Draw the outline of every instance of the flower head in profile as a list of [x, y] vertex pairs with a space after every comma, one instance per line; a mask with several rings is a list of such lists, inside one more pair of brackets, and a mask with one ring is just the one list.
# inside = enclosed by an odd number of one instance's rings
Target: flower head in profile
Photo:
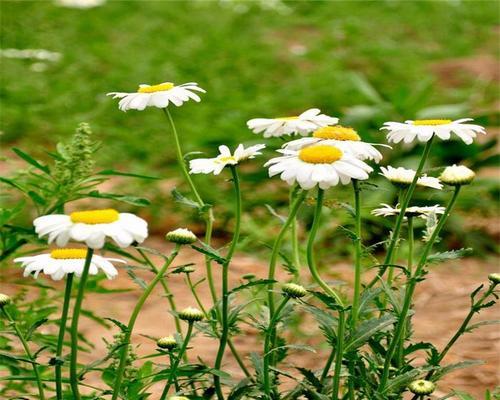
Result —
[[201, 321], [204, 317], [204, 316], [203, 312], [198, 309], [194, 307], [187, 307], [178, 313], [180, 319], [183, 320], [190, 322], [194, 322]]
[[[299, 150], [305, 147], [316, 144], [327, 145], [331, 145], [336, 147], [345, 152], [352, 154], [353, 156], [362, 160], [373, 160], [378, 163], [382, 158], [382, 154], [375, 148], [373, 144], [363, 142], [358, 134], [353, 128], [338, 125], [334, 126], [325, 126], [314, 131], [311, 137], [302, 138], [291, 141], [284, 144], [283, 148], [291, 150]], [[391, 147], [386, 145], [380, 145], [387, 147]]]
[[458, 186], [470, 184], [475, 178], [475, 172], [465, 166], [456, 165], [446, 167], [440, 176], [440, 180], [444, 183], [451, 186]]
[[190, 161], [190, 174], [208, 174], [212, 173], [215, 175], [219, 175], [224, 168], [229, 165], [233, 166], [238, 164], [242, 161], [253, 158], [258, 155], [263, 154], [259, 151], [265, 148], [265, 144], [260, 144], [249, 147], [245, 149], [243, 145], [239, 144], [233, 155], [227, 146], [223, 145], [219, 146], [219, 155], [214, 158], [204, 158], [194, 159]]
[[[419, 217], [425, 219], [430, 215], [444, 214], [445, 208], [437, 204], [433, 206], [415, 206], [407, 207], [405, 211], [405, 216]], [[372, 214], [376, 216], [380, 216], [385, 217], [398, 215], [401, 213], [401, 209], [397, 207], [391, 207], [390, 205], [382, 203], [383, 207], [372, 210]]]
[[121, 99], [119, 102], [119, 109], [123, 111], [133, 109], [142, 111], [147, 107], [165, 108], [171, 103], [176, 106], [180, 106], [185, 102], [191, 99], [197, 102], [202, 101], [195, 92], [205, 93], [206, 91], [199, 87], [197, 83], [193, 82], [182, 84], [177, 86], [170, 82], [165, 82], [157, 85], [151, 85], [141, 84], [136, 92], [129, 93], [123, 92], [115, 92], [107, 93], [108, 96]]
[[348, 184], [352, 179], [363, 180], [368, 179], [369, 173], [373, 170], [370, 166], [348, 153], [345, 153], [337, 147], [324, 145], [313, 145], [304, 148], [298, 151], [288, 150], [277, 150], [284, 155], [269, 160], [265, 165], [269, 170], [269, 177], [279, 174], [281, 179], [292, 185], [297, 182], [302, 189], [309, 190], [317, 185], [322, 189], [326, 189], [339, 184]]
[[174, 230], [169, 232], [164, 236], [166, 240], [174, 243], [183, 245], [184, 244], [191, 244], [197, 241], [197, 238], [195, 234], [191, 231], [185, 228], [178, 228]]
[[386, 122], [381, 129], [388, 131], [387, 138], [389, 142], [398, 143], [402, 141], [405, 143], [410, 143], [416, 139], [421, 142], [428, 142], [434, 135], [443, 140], [450, 140], [452, 132], [456, 135], [467, 145], [471, 144], [478, 133], [484, 134], [486, 133], [483, 127], [478, 125], [466, 123], [473, 120], [469, 118], [454, 120], [447, 119], [410, 120], [403, 123], [395, 122]]
[[[396, 186], [406, 187], [411, 185], [415, 176], [416, 171], [400, 167], [395, 168], [391, 166], [381, 167], [381, 175], [383, 176]], [[443, 186], [438, 178], [433, 177], [429, 177], [424, 174], [418, 178], [417, 182], [417, 186], [434, 188], [439, 190], [443, 188]]]
[[337, 124], [338, 118], [331, 117], [321, 113], [320, 109], [312, 108], [297, 116], [282, 117], [274, 118], [257, 118], [249, 120], [247, 123], [248, 128], [257, 134], [262, 133], [265, 138], [274, 137], [278, 137], [286, 135], [299, 134], [304, 136], [317, 129], [324, 126]]
[[105, 238], [109, 237], [120, 247], [124, 248], [130, 246], [133, 242], [141, 243], [148, 237], [148, 227], [146, 221], [130, 213], [120, 213], [113, 209], [102, 209], [100, 210], [79, 211], [74, 212], [69, 215], [61, 214], [57, 214], [42, 216], [35, 219], [33, 223], [37, 234], [41, 237], [48, 235], [48, 244], [54, 242], [60, 247], [64, 246], [71, 240], [79, 242], [83, 242], [90, 248], [95, 249], [99, 249], [103, 247], [105, 242]]
[[[13, 262], [20, 262], [25, 269], [23, 274], [25, 277], [32, 274], [36, 279], [41, 271], [55, 280], [60, 280], [67, 274], [73, 273], [80, 278], [83, 271], [87, 253], [87, 249], [68, 248], [54, 249], [50, 253], [16, 258]], [[101, 269], [109, 280], [116, 277], [118, 272], [112, 263], [125, 263], [125, 261], [114, 258], [107, 258], [93, 254], [88, 273], [95, 276]]]

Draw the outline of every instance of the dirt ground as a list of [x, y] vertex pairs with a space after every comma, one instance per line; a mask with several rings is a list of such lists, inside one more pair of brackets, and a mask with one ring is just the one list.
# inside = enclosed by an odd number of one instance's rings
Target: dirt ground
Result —
[[[481, 283], [485, 282], [488, 274], [499, 270], [498, 262], [468, 259], [433, 267], [425, 282], [421, 283], [418, 289], [415, 306], [415, 341], [432, 341], [441, 350], [468, 312], [469, 293]], [[463, 360], [483, 359], [484, 365], [451, 373], [440, 383], [436, 396], [445, 395], [450, 388], [465, 390], [481, 399], [486, 388], [492, 388], [500, 383], [500, 330], [494, 325], [483, 327], [463, 337], [446, 357], [445, 363], [452, 363]], [[153, 341], [140, 335], [158, 337], [174, 333], [174, 326], [162, 288], [158, 286], [145, 305], [136, 325], [133, 342], [137, 346], [137, 354], [144, 355], [154, 352], [155, 346]], [[109, 317], [126, 322], [141, 292], [125, 272], [121, 271], [117, 279], [104, 283], [107, 288], [129, 288], [134, 290], [128, 292], [112, 294], [93, 294], [85, 299], [84, 308], [90, 309], [102, 317]], [[300, 352], [294, 353], [291, 359], [303, 367], [315, 369], [328, 355], [315, 323], [308, 323], [312, 317], [303, 314], [304, 323], [299, 326], [300, 332], [296, 338], [292, 338], [295, 343], [312, 345], [318, 348], [318, 353]], [[92, 353], [81, 353], [81, 362], [87, 362], [105, 355], [106, 348], [103, 339], [111, 340], [117, 329], [107, 329], [82, 316], [81, 331], [97, 346]], [[260, 278], [265, 278], [267, 271], [266, 264], [249, 256], [239, 256], [234, 259], [231, 269], [231, 287], [241, 283], [241, 276], [247, 273], [253, 273]], [[212, 366], [216, 353], [216, 343], [198, 333], [188, 354], [191, 361], [200, 358]], [[242, 325], [242, 334], [234, 339], [234, 343], [245, 357], [252, 351], [261, 351], [261, 345], [253, 327]], [[180, 275], [172, 275], [169, 279], [169, 284], [179, 308], [196, 304]], [[174, 264], [195, 263], [197, 270], [193, 275], [193, 282], [204, 277], [203, 257], [190, 249], [184, 249]], [[334, 280], [340, 278], [348, 282], [352, 279], [351, 267], [347, 264], [337, 264], [322, 273], [326, 278]], [[19, 278], [20, 271], [13, 268], [1, 271], [2, 291], [11, 294], [20, 289], [12, 282]], [[228, 351], [225, 361], [225, 370], [231, 373], [235, 379], [242, 377], [241, 372]], [[475, 321], [500, 318], [499, 306], [482, 311]], [[206, 305], [210, 305], [210, 297], [206, 285], [202, 283], [198, 291]], [[152, 247], [166, 247], [160, 240], [152, 238], [146, 244]], [[98, 376], [87, 375], [86, 383], [100, 385]], [[152, 400], [158, 399], [160, 387], [155, 387]], [[151, 280], [151, 274], [143, 274], [144, 279]], [[281, 272], [279, 277], [286, 280], [286, 274]], [[216, 264], [214, 270], [219, 272]]]

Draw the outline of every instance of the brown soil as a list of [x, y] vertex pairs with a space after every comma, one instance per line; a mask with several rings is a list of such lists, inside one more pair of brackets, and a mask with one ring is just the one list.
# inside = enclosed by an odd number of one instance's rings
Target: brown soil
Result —
[[[484, 282], [487, 275], [498, 270], [498, 262], [469, 259], [433, 267], [425, 282], [421, 283], [418, 289], [415, 306], [415, 341], [431, 341], [439, 350], [444, 346], [468, 312], [469, 294], [475, 287]], [[500, 383], [499, 343], [500, 331], [492, 325], [483, 327], [462, 337], [445, 359], [446, 364], [464, 360], [481, 359], [487, 362], [483, 365], [449, 374], [439, 385], [438, 395], [445, 395], [450, 388], [465, 390], [479, 397], [483, 395], [486, 388], [491, 388]], [[159, 286], [147, 301], [137, 322], [133, 339], [139, 355], [149, 354], [155, 351], [154, 342], [140, 335], [160, 337], [174, 332], [173, 320], [168, 311], [167, 301], [162, 295], [162, 290]], [[92, 310], [101, 317], [110, 317], [126, 322], [139, 296], [140, 291], [123, 270], [117, 279], [104, 283], [107, 288], [131, 288], [131, 292], [111, 294], [93, 294], [85, 299], [84, 307]], [[319, 349], [317, 353], [297, 352], [290, 359], [304, 367], [314, 369], [324, 361], [328, 354], [317, 328], [310, 316], [305, 315], [296, 338], [289, 338], [295, 343], [312, 345]], [[91, 353], [81, 353], [81, 361], [86, 362], [97, 359], [105, 354], [106, 349], [103, 339], [111, 340], [117, 329], [106, 329], [83, 316], [80, 329], [96, 347]], [[249, 256], [237, 256], [231, 267], [231, 286], [239, 285], [243, 274], [252, 273], [263, 279], [267, 272], [266, 264]], [[189, 353], [190, 359], [195, 361], [198, 357], [212, 366], [216, 353], [216, 342], [198, 334]], [[235, 345], [245, 357], [252, 351], [261, 351], [261, 344], [254, 328], [242, 323], [242, 334], [234, 339]], [[172, 275], [169, 279], [169, 284], [179, 308], [195, 304], [180, 275]], [[194, 282], [204, 277], [203, 258], [193, 250], [184, 250], [177, 259], [176, 266], [193, 261], [198, 269], [193, 275]], [[1, 271], [2, 291], [13, 295], [20, 287], [11, 282], [19, 278], [19, 270], [12, 269]], [[331, 268], [330, 280], [341, 278], [349, 282], [353, 278], [349, 264], [338, 264]], [[228, 351], [225, 361], [225, 369], [236, 379], [243, 377], [241, 372]], [[485, 310], [474, 320], [498, 319], [500, 315], [498, 307]], [[202, 299], [208, 305], [211, 299], [205, 283], [198, 288]], [[88, 374], [86, 383], [100, 386], [99, 376]], [[165, 247], [160, 240], [148, 239], [148, 245], [154, 247]], [[154, 387], [155, 394], [150, 399], [157, 400], [159, 387]], [[151, 279], [150, 274], [139, 274], [146, 279]], [[213, 270], [220, 272], [216, 263]], [[280, 272], [281, 278], [286, 279], [286, 275]]]

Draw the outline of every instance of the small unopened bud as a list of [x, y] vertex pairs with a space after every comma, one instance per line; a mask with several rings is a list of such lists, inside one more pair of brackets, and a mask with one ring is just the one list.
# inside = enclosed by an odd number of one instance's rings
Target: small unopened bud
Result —
[[10, 296], [6, 295], [7, 294], [0, 293], [0, 308], [2, 308], [7, 305], [10, 304], [11, 300]]
[[307, 290], [302, 286], [297, 284], [291, 283], [287, 283], [282, 286], [282, 290], [284, 295], [289, 297], [292, 298], [299, 298], [303, 297], [307, 295]]
[[412, 382], [408, 385], [408, 389], [414, 394], [421, 395], [426, 395], [430, 394], [434, 391], [436, 386], [433, 382], [425, 380], [417, 380]]
[[179, 312], [179, 318], [186, 321], [191, 322], [201, 321], [204, 317], [204, 316], [203, 312], [196, 308], [192, 307], [189, 307]]
[[173, 336], [167, 336], [161, 338], [157, 340], [157, 346], [162, 349], [172, 350], [173, 349], [177, 346], [177, 342]]
[[186, 266], [182, 268], [182, 272], [188, 274], [195, 272], [196, 269], [194, 267], [190, 266]]
[[488, 279], [491, 280], [489, 281], [495, 284], [500, 284], [500, 273], [492, 273], [488, 275]]
[[187, 229], [183, 228], [178, 228], [178, 229], [168, 232], [165, 236], [166, 240], [174, 243], [183, 245], [186, 244], [190, 244], [196, 242], [197, 239], [193, 232]]
[[444, 183], [451, 186], [457, 186], [466, 185], [471, 183], [475, 177], [475, 173], [470, 169], [464, 166], [453, 165], [445, 168], [440, 177], [440, 180]]

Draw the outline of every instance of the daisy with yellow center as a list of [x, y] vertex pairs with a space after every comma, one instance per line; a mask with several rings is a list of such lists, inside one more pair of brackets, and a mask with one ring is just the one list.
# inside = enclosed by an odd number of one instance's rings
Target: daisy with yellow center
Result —
[[199, 87], [197, 83], [192, 82], [183, 84], [177, 86], [170, 82], [166, 82], [156, 85], [151, 85], [141, 84], [136, 92], [131, 93], [119, 92], [111, 92], [106, 95], [114, 97], [112, 98], [120, 98], [119, 109], [123, 111], [133, 109], [141, 111], [150, 106], [160, 108], [165, 108], [171, 103], [176, 106], [180, 106], [185, 102], [191, 99], [197, 102], [202, 101], [195, 92], [205, 93], [205, 90]]
[[219, 146], [219, 150], [220, 154], [214, 158], [204, 158], [194, 159], [190, 161], [190, 174], [208, 174], [212, 173], [215, 175], [219, 175], [224, 168], [229, 165], [237, 165], [238, 163], [247, 159], [251, 159], [258, 155], [263, 154], [259, 151], [265, 148], [265, 144], [260, 144], [249, 147], [245, 149], [243, 145], [239, 144], [233, 155], [229, 148], [224, 145]]
[[[434, 215], [443, 214], [446, 208], [437, 204], [433, 206], [415, 206], [407, 207], [405, 213], [406, 216], [418, 217], [423, 219], [427, 219], [430, 215]], [[372, 214], [376, 216], [381, 216], [385, 217], [398, 215], [401, 213], [401, 209], [397, 206], [392, 208], [389, 204], [381, 203], [383, 207], [372, 210]]]
[[387, 138], [389, 142], [398, 143], [402, 141], [405, 143], [410, 143], [416, 139], [421, 142], [428, 142], [434, 135], [443, 140], [450, 140], [452, 132], [456, 135], [467, 145], [471, 144], [476, 137], [478, 133], [484, 134], [486, 133], [483, 127], [478, 125], [466, 123], [473, 120], [469, 118], [455, 120], [445, 119], [407, 120], [403, 123], [395, 122], [386, 122], [381, 129], [388, 131]]
[[368, 179], [370, 173], [373, 169], [362, 161], [350, 154], [342, 151], [340, 148], [330, 145], [313, 145], [297, 150], [282, 149], [277, 151], [282, 154], [282, 156], [271, 159], [265, 165], [269, 170], [270, 177], [280, 174], [280, 178], [285, 181], [290, 185], [298, 183], [302, 189], [309, 190], [316, 186], [322, 189], [326, 189], [339, 184], [348, 184], [352, 179], [363, 180]]
[[69, 215], [60, 214], [48, 215], [40, 217], [34, 220], [35, 231], [41, 237], [48, 235], [48, 240], [49, 244], [54, 242], [59, 246], [64, 246], [71, 240], [79, 242], [84, 242], [89, 248], [96, 249], [103, 248], [106, 236], [110, 238], [119, 246], [123, 248], [130, 246], [134, 242], [141, 243], [147, 238], [148, 234], [147, 222], [133, 214], [127, 213], [120, 213], [113, 209], [102, 209], [100, 210], [79, 211], [74, 212]]
[[[382, 158], [382, 154], [375, 148], [373, 144], [363, 142], [358, 134], [353, 128], [338, 125], [334, 126], [328, 126], [320, 128], [314, 131], [312, 137], [297, 139], [284, 144], [283, 148], [291, 150], [299, 150], [308, 146], [317, 144], [334, 146], [351, 155], [362, 160], [373, 160], [378, 163]], [[391, 147], [386, 145], [380, 145], [382, 146]]]
[[[60, 280], [67, 274], [73, 273], [79, 278], [82, 274], [87, 253], [87, 249], [69, 248], [54, 249], [50, 253], [32, 256], [22, 257], [14, 259], [14, 262], [20, 263], [24, 270], [23, 276], [33, 275], [36, 279], [41, 272], [55, 280]], [[109, 280], [116, 277], [118, 272], [112, 263], [125, 263], [125, 261], [114, 258], [107, 258], [96, 255], [93, 255], [89, 266], [89, 274], [96, 275], [101, 269]]]
[[312, 108], [297, 116], [270, 118], [257, 118], [249, 120], [247, 123], [248, 128], [257, 134], [262, 133], [265, 138], [297, 134], [304, 136], [320, 127], [337, 124], [338, 118], [331, 117], [321, 113], [320, 109]]

